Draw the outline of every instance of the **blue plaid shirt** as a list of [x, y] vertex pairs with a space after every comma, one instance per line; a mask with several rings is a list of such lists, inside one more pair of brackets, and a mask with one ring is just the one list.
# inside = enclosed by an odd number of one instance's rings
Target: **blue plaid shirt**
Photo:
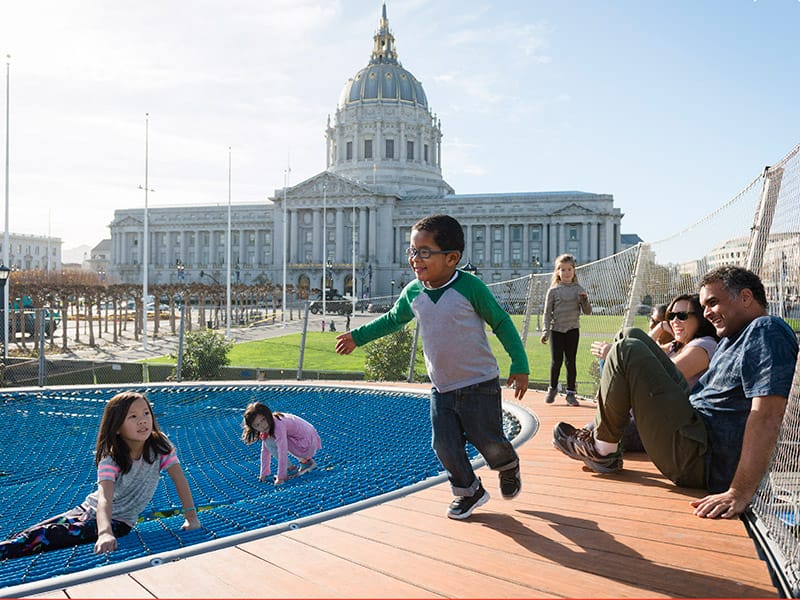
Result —
[[797, 336], [784, 320], [771, 316], [763, 316], [756, 319], [737, 334], [721, 341], [708, 369], [692, 391], [690, 402], [703, 417], [709, 437], [709, 447], [706, 454], [706, 470], [707, 486], [710, 492], [719, 493], [729, 488], [739, 462], [746, 422], [751, 408], [752, 398], [773, 395], [789, 397], [798, 351]]

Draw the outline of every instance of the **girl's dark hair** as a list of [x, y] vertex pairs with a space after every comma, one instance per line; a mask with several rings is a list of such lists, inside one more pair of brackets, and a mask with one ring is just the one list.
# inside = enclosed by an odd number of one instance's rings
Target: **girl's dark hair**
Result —
[[412, 226], [412, 230], [423, 231], [427, 231], [433, 235], [434, 240], [440, 249], [448, 251], [457, 251], [463, 255], [465, 243], [463, 230], [459, 222], [454, 218], [448, 215], [442, 214], [438, 214], [423, 218], [418, 221]]
[[260, 439], [261, 433], [255, 429], [252, 424], [256, 417], [260, 415], [265, 417], [268, 424], [267, 437], [272, 437], [274, 433], [274, 423], [276, 419], [280, 420], [284, 415], [279, 412], [273, 413], [266, 404], [259, 402], [253, 402], [248, 405], [245, 410], [242, 425], [242, 439], [245, 443], [250, 444]]
[[159, 454], [168, 454], [172, 449], [172, 445], [164, 433], [159, 430], [156, 418], [148, 399], [141, 393], [129, 391], [120, 393], [111, 398], [106, 405], [103, 413], [97, 437], [95, 460], [96, 464], [109, 455], [119, 467], [123, 473], [127, 473], [133, 464], [130, 455], [130, 448], [123, 438], [118, 433], [123, 424], [131, 405], [138, 400], [144, 400], [152, 417], [152, 431], [144, 446], [143, 459], [150, 464], [155, 460]]
[[[719, 339], [715, 327], [705, 318], [703, 309], [700, 302], [698, 294], [684, 294], [676, 297], [669, 303], [666, 314], [667, 319], [675, 304], [680, 301], [687, 301], [690, 305], [690, 310], [698, 320], [698, 329], [694, 336], [695, 338], [704, 337], [711, 337], [718, 341]], [[673, 350], [678, 350], [682, 345], [677, 342], [673, 342]]]

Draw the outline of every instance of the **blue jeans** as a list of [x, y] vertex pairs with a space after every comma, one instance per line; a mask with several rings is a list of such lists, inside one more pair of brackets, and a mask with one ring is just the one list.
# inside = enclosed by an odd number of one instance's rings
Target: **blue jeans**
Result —
[[496, 377], [490, 380], [445, 393], [438, 392], [434, 387], [431, 392], [432, 447], [447, 472], [453, 493], [457, 496], [471, 496], [478, 490], [480, 483], [475, 474], [465, 449], [466, 441], [470, 442], [482, 455], [492, 469], [500, 471], [517, 468], [518, 457], [513, 447], [506, 437], [503, 429], [500, 382]]

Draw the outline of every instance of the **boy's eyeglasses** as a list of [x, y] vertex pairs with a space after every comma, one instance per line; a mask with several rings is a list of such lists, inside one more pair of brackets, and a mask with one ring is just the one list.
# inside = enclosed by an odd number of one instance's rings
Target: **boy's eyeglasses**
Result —
[[406, 256], [409, 258], [419, 258], [424, 260], [429, 259], [432, 255], [437, 254], [446, 254], [457, 251], [453, 250], [432, 250], [428, 248], [418, 248], [408, 247], [405, 251]]
[[679, 311], [675, 312], [669, 312], [667, 315], [667, 320], [670, 321], [676, 318], [681, 321], [686, 321], [690, 315], [695, 314], [694, 312], [688, 311]]

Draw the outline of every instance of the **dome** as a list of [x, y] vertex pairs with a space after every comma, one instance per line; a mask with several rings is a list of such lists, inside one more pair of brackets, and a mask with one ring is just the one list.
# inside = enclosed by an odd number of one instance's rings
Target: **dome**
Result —
[[340, 96], [339, 107], [343, 108], [347, 105], [361, 102], [365, 103], [379, 101], [408, 103], [427, 108], [427, 100], [421, 83], [408, 71], [399, 64], [373, 63], [362, 69], [351, 79], [347, 81]]
[[411, 73], [404, 68], [397, 58], [393, 35], [389, 30], [385, 4], [384, 4], [379, 26], [374, 38], [374, 48], [368, 65], [346, 82], [339, 99], [339, 108], [358, 103], [381, 102], [405, 103], [428, 109], [427, 100], [421, 84]]

